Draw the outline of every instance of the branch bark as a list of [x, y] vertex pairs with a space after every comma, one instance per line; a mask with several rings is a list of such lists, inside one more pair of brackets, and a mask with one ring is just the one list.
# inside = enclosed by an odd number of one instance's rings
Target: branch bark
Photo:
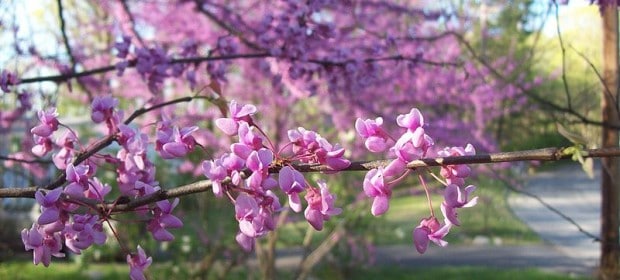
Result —
[[[483, 164], [504, 162], [525, 161], [555, 161], [569, 159], [573, 156], [564, 152], [563, 148], [546, 148], [542, 149], [474, 155], [470, 156], [441, 157], [416, 160], [406, 166], [411, 169], [458, 164]], [[163, 189], [146, 196], [121, 202], [109, 202], [101, 203], [95, 200], [85, 199], [80, 199], [81, 202], [94, 208], [117, 213], [130, 211], [138, 207], [150, 204], [159, 201], [209, 191], [212, 185], [211, 180], [203, 180], [169, 189]], [[29, 187], [27, 188], [0, 188], [0, 198], [9, 197], [16, 197], [33, 198], [36, 191], [40, 189], [39, 187]], [[347, 168], [340, 171], [366, 171], [376, 168], [387, 166], [391, 160], [377, 160], [375, 161], [360, 161], [354, 162]], [[586, 158], [613, 157], [620, 157], [620, 148], [607, 148], [603, 149], [591, 149], [582, 151], [582, 156]], [[297, 164], [292, 167], [301, 172], [334, 172], [329, 167], [324, 165]], [[274, 166], [269, 169], [269, 173], [278, 173], [282, 166]], [[230, 184], [229, 178], [221, 183]]]

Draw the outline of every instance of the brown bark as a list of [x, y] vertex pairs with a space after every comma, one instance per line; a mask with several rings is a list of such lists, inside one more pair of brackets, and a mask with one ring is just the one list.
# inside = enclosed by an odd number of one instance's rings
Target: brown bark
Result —
[[[601, 193], [602, 197], [601, 212], [601, 249], [599, 279], [620, 279], [619, 263], [619, 201], [620, 197], [619, 188], [619, 159], [615, 157], [603, 158]], [[618, 96], [618, 13], [616, 0], [602, 5], [603, 39], [603, 62], [604, 72], [603, 76], [605, 84], [601, 100], [602, 114], [602, 121], [608, 123], [619, 124], [617, 96]], [[608, 148], [618, 147], [618, 130], [602, 127], [602, 148]]]

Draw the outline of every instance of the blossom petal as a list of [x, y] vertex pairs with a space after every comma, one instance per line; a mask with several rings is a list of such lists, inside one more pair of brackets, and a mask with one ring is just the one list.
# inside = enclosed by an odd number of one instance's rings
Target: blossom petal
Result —
[[421, 254], [425, 253], [427, 249], [429, 243], [428, 230], [423, 227], [418, 227], [416, 228], [415, 228], [412, 235], [413, 235], [414, 244], [416, 248], [417, 251]]
[[54, 222], [59, 219], [59, 210], [56, 208], [46, 208], [41, 214], [38, 219], [37, 222], [38, 224], [43, 225], [49, 224]]
[[379, 216], [385, 213], [389, 208], [389, 198], [386, 196], [382, 195], [374, 197], [373, 204], [372, 203], [371, 211], [372, 215], [377, 216]]
[[238, 126], [237, 122], [232, 119], [228, 118], [220, 118], [215, 120], [215, 122], [216, 126], [226, 134], [230, 136], [237, 134]]

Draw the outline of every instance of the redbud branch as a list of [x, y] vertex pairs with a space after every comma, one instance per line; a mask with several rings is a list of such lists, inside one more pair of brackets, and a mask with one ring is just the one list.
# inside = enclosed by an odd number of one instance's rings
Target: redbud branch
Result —
[[[413, 169], [424, 167], [449, 165], [460, 164], [483, 164], [504, 162], [527, 161], [555, 161], [569, 159], [573, 156], [564, 152], [564, 148], [545, 148], [541, 149], [463, 156], [444, 157], [423, 159], [414, 161], [408, 164], [408, 168]], [[126, 203], [105, 203], [103, 204], [96, 200], [85, 198], [79, 199], [84, 203], [117, 213], [130, 211], [138, 207], [159, 201], [208, 191], [212, 185], [211, 180], [202, 180], [193, 183], [176, 187], [166, 190], [159, 190], [151, 194], [131, 200]], [[28, 187], [26, 188], [0, 188], [0, 198], [9, 197], [13, 197], [34, 198], [34, 194], [39, 189], [36, 187]], [[377, 160], [375, 161], [360, 161], [354, 162], [347, 168], [340, 171], [366, 171], [375, 168], [387, 166], [391, 160]], [[616, 157], [620, 157], [620, 148], [604, 148], [602, 149], [589, 149], [581, 151], [583, 158]], [[299, 164], [291, 165], [297, 170], [301, 172], [309, 172], [334, 171], [328, 167], [321, 165]], [[278, 173], [282, 166], [272, 166], [269, 171], [271, 173]], [[231, 183], [229, 178], [221, 183], [226, 184]]]
[[[451, 165], [466, 164], [482, 164], [506, 162], [527, 161], [555, 161], [572, 158], [572, 154], [564, 153], [564, 148], [559, 148], [554, 147], [540, 149], [509, 152], [505, 152], [464, 156], [441, 157], [433, 158], [428, 158], [412, 161], [406, 166], [411, 169], [426, 167]], [[392, 160], [378, 160], [374, 161], [364, 161], [352, 162], [350, 166], [342, 171], [362, 171], [387, 166]], [[603, 148], [599, 149], [587, 149], [582, 151], [583, 158], [614, 157], [620, 157], [620, 149], [616, 148]], [[335, 171], [326, 165], [310, 164], [302, 164], [300, 165], [295, 165], [295, 169], [301, 172], [314, 172]], [[273, 173], [278, 171], [280, 167], [276, 166], [269, 169]]]

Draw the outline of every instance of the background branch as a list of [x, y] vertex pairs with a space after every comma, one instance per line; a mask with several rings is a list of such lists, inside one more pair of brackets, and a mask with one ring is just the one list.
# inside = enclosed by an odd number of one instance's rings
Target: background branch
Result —
[[[375, 58], [369, 58], [357, 60], [352, 59], [340, 61], [335, 61], [320, 59], [310, 59], [306, 62], [318, 64], [325, 66], [344, 66], [348, 63], [353, 63], [359, 61], [366, 63], [393, 61], [408, 61], [441, 67], [446, 66], [460, 66], [460, 63], [425, 60], [417, 57], [410, 57], [399, 55], [390, 56]], [[274, 57], [280, 59], [295, 61], [297, 60], [294, 58], [279, 56], [274, 56], [266, 52], [255, 53], [235, 54], [219, 56], [204, 56], [183, 58], [171, 59], [168, 64], [198, 63], [200, 62], [239, 59], [250, 59]], [[57, 82], [63, 82], [75, 78], [79, 78], [87, 76], [115, 71], [117, 71], [116, 66], [111, 65], [103, 67], [91, 69], [80, 72], [75, 72], [63, 74], [21, 79], [17, 84], [26, 84], [46, 81]], [[135, 68], [137, 64], [137, 59], [132, 59], [128, 61], [127, 68]]]
[[[535, 101], [558, 112], [566, 113], [578, 119], [581, 123], [585, 124], [601, 126], [620, 130], [620, 125], [612, 123], [594, 120], [570, 108], [564, 107], [544, 98], [533, 92], [527, 89], [522, 84], [512, 84], [521, 91], [521, 92]], [[465, 47], [472, 57], [482, 64], [491, 74], [500, 80], [508, 83], [510, 81], [496, 69], [482, 58], [477, 53], [473, 47], [464, 37], [457, 33], [453, 32], [451, 34], [457, 38]]]

